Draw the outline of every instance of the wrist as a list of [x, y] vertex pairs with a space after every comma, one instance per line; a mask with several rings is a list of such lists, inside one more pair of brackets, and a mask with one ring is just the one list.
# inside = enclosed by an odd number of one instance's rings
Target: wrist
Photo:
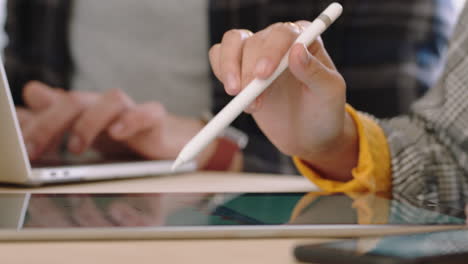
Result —
[[324, 178], [339, 181], [348, 181], [352, 179], [352, 169], [357, 166], [359, 151], [359, 143], [357, 129], [353, 119], [347, 110], [344, 115], [344, 123], [342, 131], [337, 138], [322, 151], [320, 152], [316, 152], [304, 157], [300, 157], [302, 160], [315, 170], [319, 172]]

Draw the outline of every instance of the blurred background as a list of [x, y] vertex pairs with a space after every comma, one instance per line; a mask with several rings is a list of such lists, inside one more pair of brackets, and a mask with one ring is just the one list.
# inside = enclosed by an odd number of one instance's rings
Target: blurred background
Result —
[[[413, 47], [398, 47], [399, 51], [406, 48], [414, 50], [399, 52], [392, 51], [389, 53], [382, 48], [377, 52], [356, 52], [356, 54], [342, 54], [347, 52], [341, 52], [343, 47], [358, 46], [362, 50], [368, 49], [364, 45], [381, 46], [386, 40], [370, 39], [360, 38], [350, 39], [348, 32], [356, 32], [375, 30], [375, 29], [366, 29], [366, 25], [362, 26], [357, 26], [358, 23], [367, 24], [372, 22], [357, 19], [355, 18], [363, 15], [367, 15], [366, 10], [360, 10], [355, 7], [359, 1], [339, 0], [343, 5], [348, 5], [349, 12], [343, 16], [340, 23], [348, 23], [347, 29], [343, 29], [336, 26], [336, 30], [331, 29], [325, 36], [325, 43], [329, 52], [340, 70], [347, 80], [349, 88], [348, 98], [352, 105], [361, 110], [369, 112], [379, 117], [388, 117], [407, 112], [412, 101], [423, 94], [436, 80], [441, 68], [437, 69], [438, 66], [443, 65], [443, 56], [446, 39], [442, 39], [440, 35], [441, 27], [445, 27], [444, 32], [450, 28], [446, 23], [451, 23], [456, 20], [449, 21], [454, 14], [453, 9], [460, 11], [466, 0], [432, 1], [434, 0], [409, 1], [422, 3], [431, 1], [438, 4], [431, 4], [440, 9], [448, 8], [452, 10], [439, 11], [441, 15], [444, 11], [447, 15], [444, 17], [436, 17], [433, 23], [440, 23], [434, 27], [440, 27], [433, 32], [422, 33], [427, 35], [423, 39], [413, 40], [409, 45], [419, 45], [416, 51]], [[217, 19], [217, 23], [210, 28], [211, 40], [211, 45], [220, 39], [221, 35], [212, 34], [215, 32], [221, 33], [230, 28], [236, 26], [248, 28], [254, 31], [265, 26], [270, 22], [281, 21], [284, 19], [291, 19], [291, 16], [282, 18], [281, 16], [275, 17], [269, 16], [266, 23], [248, 24], [252, 19], [248, 16], [257, 15], [249, 11], [245, 12], [241, 10], [236, 15], [219, 13], [226, 19]], [[396, 73], [388, 74], [389, 81], [378, 80], [376, 84], [374, 79], [387, 78], [383, 76], [373, 76], [376, 78], [362, 78], [368, 74], [367, 70], [354, 70], [363, 64], [371, 65], [377, 67], [375, 59], [370, 59], [371, 56], [378, 57], [383, 53], [387, 53], [389, 58], [393, 56], [392, 60], [401, 60], [397, 63], [406, 64], [397, 67], [399, 71], [406, 71], [410, 76], [403, 76], [406, 74]], [[8, 38], [5, 33], [4, 26], [6, 15], [5, 9], [7, 0], [0, 0], [0, 25], [2, 29], [0, 32], [0, 47], [4, 53], [3, 49], [8, 42]], [[415, 35], [417, 32], [410, 32], [418, 28], [425, 29], [421, 23], [429, 23], [422, 20], [428, 18], [417, 18], [413, 10], [412, 19], [407, 22], [413, 23], [412, 30], [409, 26], [405, 35]], [[297, 0], [289, 2], [293, 5], [305, 4], [313, 6], [320, 2], [327, 2], [326, 0], [306, 1]], [[282, 2], [273, 0], [266, 0], [264, 1], [251, 1], [252, 3], [257, 2], [262, 2], [266, 5], [270, 5], [274, 8], [275, 2]], [[404, 61], [404, 57], [408, 57], [408, 53], [412, 55], [416, 54], [413, 62]], [[385, 102], [377, 100], [369, 100], [369, 98], [381, 97], [388, 99]], [[219, 105], [214, 105], [215, 112], [221, 108], [225, 102], [223, 102]], [[401, 32], [401, 36], [391, 35], [388, 40], [404, 36]], [[379, 89], [369, 89], [365, 86], [379, 86]], [[216, 1], [211, 1], [209, 6], [216, 6]], [[233, 3], [237, 1], [220, 1], [218, 2]], [[297, 17], [304, 17], [304, 14], [297, 14]], [[386, 64], [393, 63], [387, 58]], [[382, 35], [392, 34], [390, 29], [389, 33], [382, 33]], [[371, 33], [367, 32], [362, 35], [367, 36]], [[348, 61], [362, 60], [356, 63]], [[431, 61], [437, 60], [439, 63], [431, 63]], [[387, 83], [387, 87], [382, 85], [383, 82]], [[320, 9], [315, 7], [309, 7], [312, 9]], [[306, 14], [313, 14], [315, 10]], [[340, 44], [336, 44], [336, 40], [339, 40]], [[397, 79], [391, 75], [398, 75]], [[442, 19], [448, 19], [444, 21], [438, 21]], [[376, 20], [378, 24], [383, 22]], [[142, 95], [141, 98], [148, 98]], [[87, 0], [77, 0], [85, 2]], [[421, 7], [422, 13], [425, 11]], [[388, 24], [383, 24], [383, 26], [388, 26]], [[400, 59], [395, 57], [400, 55]], [[347, 68], [352, 66], [352, 70]], [[214, 17], [209, 18], [213, 21]], [[394, 69], [388, 69], [389, 72]]]
[[[376, 39], [366, 38], [371, 30], [381, 27], [382, 31], [386, 31], [390, 24], [394, 23], [394, 29], [399, 27], [398, 15], [403, 17], [404, 11], [396, 11], [397, 16], [389, 18], [396, 20], [392, 22], [383, 22], [372, 18], [359, 20], [359, 16], [364, 17], [371, 11], [357, 8], [358, 2], [346, 0], [336, 0], [347, 6], [348, 11], [337, 24], [347, 24], [347, 26], [335, 26], [336, 30], [330, 30], [324, 35], [325, 43], [330, 54], [347, 81], [349, 90], [348, 99], [352, 105], [359, 109], [369, 112], [379, 117], [389, 117], [406, 112], [411, 102], [424, 93], [436, 80], [441, 69], [436, 67], [443, 65], [443, 55], [445, 51], [447, 37], [451, 35], [447, 33], [441, 38], [441, 31], [446, 32], [451, 27], [446, 24], [456, 22], [453, 15], [460, 12], [466, 0], [449, 0], [445, 1], [427, 0], [415, 0], [410, 2], [418, 3], [421, 7], [421, 14], [417, 15], [412, 11], [406, 11], [412, 18], [400, 23], [412, 23], [413, 25], [407, 27], [405, 33], [394, 34], [389, 30], [390, 37], [384, 33], [377, 33]], [[411, 76], [404, 76], [400, 73], [389, 73], [389, 75], [399, 75], [398, 78], [389, 78], [386, 88], [381, 84], [385, 81], [380, 80], [375, 84], [373, 78], [362, 78], [369, 73], [358, 68], [364, 64], [376, 64], [375, 59], [370, 57], [380, 57], [387, 51], [382, 48], [377, 52], [363, 52], [366, 48], [374, 49], [379, 46], [383, 46], [387, 39], [391, 41], [398, 37], [419, 34], [418, 30], [427, 35], [417, 40], [406, 41], [411, 47], [396, 46], [399, 50], [413, 49], [409, 51], [393, 51], [387, 52], [387, 62], [379, 58], [381, 64], [389, 62], [390, 58], [396, 58], [400, 64], [415, 64], [398, 66], [400, 71], [407, 71]], [[222, 36], [215, 32], [221, 33], [233, 27], [243, 27], [256, 31], [273, 22], [280, 21], [294, 17], [303, 18], [307, 14], [305, 18], [310, 19], [315, 11], [305, 11], [301, 14], [296, 11], [284, 13], [292, 14], [297, 13], [293, 16], [269, 15], [268, 21], [251, 23], [253, 15], [257, 16], [262, 15], [252, 7], [251, 11], [245, 12], [241, 10], [236, 12], [237, 17], [219, 12], [225, 19], [209, 17], [210, 22], [216, 19], [210, 26], [211, 41], [210, 45], [220, 40]], [[8, 41], [4, 28], [6, 16], [6, 0], [0, 0], [0, 47], [4, 53], [3, 49]], [[428, 28], [428, 19], [422, 17], [427, 15], [429, 5], [423, 5], [425, 1], [437, 3], [431, 5], [439, 10], [439, 17], [434, 17], [432, 32], [422, 32]], [[326, 2], [332, 2], [327, 0], [307, 1], [293, 0], [290, 5], [295, 6], [302, 2], [314, 9]], [[255, 7], [257, 1], [274, 9], [276, 4], [282, 2], [278, 0], [253, 1], [249, 4], [242, 5]], [[350, 55], [349, 51], [341, 51], [345, 47], [358, 47], [362, 50]], [[382, 101], [368, 100], [379, 96], [385, 97], [393, 104], [386, 104]], [[413, 58], [413, 62], [404, 61], [396, 56], [407, 57], [414, 55], [418, 58]], [[364, 32], [362, 37], [349, 37], [355, 32]], [[216, 1], [209, 1], [210, 9], [216, 8]], [[369, 29], [372, 19], [376, 20], [374, 28]], [[379, 86], [379, 89], [372, 89], [373, 91], [364, 86]], [[234, 1], [218, 1], [234, 5]], [[214, 105], [215, 113], [224, 103], [219, 106]], [[280, 8], [293, 9], [283, 4]], [[417, 84], [408, 84], [418, 78]], [[431, 60], [437, 60], [437, 63], [427, 62]], [[395, 3], [400, 4], [405, 2], [396, 1]], [[369, 5], [367, 9], [376, 8]], [[146, 94], [140, 98], [147, 99]], [[415, 7], [408, 5], [408, 9]], [[279, 12], [270, 10], [271, 13]], [[387, 19], [382, 16], [381, 20]], [[415, 44], [420, 46], [414, 48]], [[394, 45], [391, 43], [386, 46]], [[428, 55], [423, 53], [432, 53]], [[378, 78], [382, 76], [373, 76]]]

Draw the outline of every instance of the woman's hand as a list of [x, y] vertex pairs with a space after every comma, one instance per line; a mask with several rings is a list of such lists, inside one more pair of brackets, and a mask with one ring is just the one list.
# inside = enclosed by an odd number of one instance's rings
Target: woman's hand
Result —
[[[84, 92], [68, 92], [58, 89], [49, 87], [39, 82], [31, 82], [25, 88], [24, 96], [26, 108], [16, 108], [19, 118], [30, 159], [37, 160], [45, 153], [56, 150], [64, 135], [68, 134], [67, 149], [79, 155], [92, 147], [104, 154], [115, 155], [125, 155], [136, 154], [148, 159], [174, 159], [185, 144], [196, 134], [203, 124], [197, 120], [174, 116], [166, 111], [163, 105], [156, 102], [137, 104], [128, 96], [119, 90], [110, 90], [103, 94]], [[205, 153], [210, 152], [208, 147]]]
[[[346, 95], [345, 97], [346, 86], [342, 77], [337, 71], [326, 51], [320, 38], [308, 48], [301, 44], [294, 44], [290, 50], [289, 67], [248, 109], [260, 127], [270, 140], [284, 153], [300, 157], [329, 178], [341, 180], [351, 179], [351, 169], [357, 164], [357, 131], [351, 118], [345, 111]], [[295, 23], [277, 23], [255, 34], [245, 30], [232, 30], [226, 33], [221, 43], [213, 46], [210, 52], [210, 60], [214, 73], [225, 86], [226, 92], [234, 96], [254, 78], [267, 79], [274, 71], [297, 37], [310, 23], [302, 21]]]

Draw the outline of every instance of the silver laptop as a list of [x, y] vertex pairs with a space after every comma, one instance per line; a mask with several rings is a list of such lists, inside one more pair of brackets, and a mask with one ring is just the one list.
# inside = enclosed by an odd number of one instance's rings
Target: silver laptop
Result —
[[[0, 182], [5, 183], [27, 185], [39, 185], [43, 184], [76, 181], [90, 181], [119, 178], [150, 176], [174, 173], [171, 169], [173, 161], [150, 161], [87, 165], [51, 167], [32, 168], [27, 153], [21, 132], [5, 71], [2, 63], [0, 61], [0, 171]], [[192, 171], [196, 169], [196, 163], [190, 163], [174, 172], [178, 173]]]

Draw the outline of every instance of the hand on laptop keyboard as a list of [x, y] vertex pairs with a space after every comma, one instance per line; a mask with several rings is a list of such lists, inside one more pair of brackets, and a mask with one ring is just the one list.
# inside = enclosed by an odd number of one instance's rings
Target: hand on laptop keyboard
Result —
[[17, 107], [17, 112], [30, 159], [39, 160], [45, 153], [58, 151], [60, 145], [67, 135], [67, 149], [75, 154], [79, 154], [91, 148], [97, 150], [105, 155], [120, 156], [138, 155], [148, 159], [174, 159], [180, 150], [191, 137], [195, 135], [203, 125], [201, 121], [193, 119], [178, 117], [167, 112], [164, 106], [157, 102], [152, 102], [137, 104], [128, 96], [119, 90], [113, 89], [101, 94], [88, 92], [69, 92], [59, 89], [50, 87], [40, 82], [31, 82], [26, 85], [24, 92], [24, 100], [27, 107]]

